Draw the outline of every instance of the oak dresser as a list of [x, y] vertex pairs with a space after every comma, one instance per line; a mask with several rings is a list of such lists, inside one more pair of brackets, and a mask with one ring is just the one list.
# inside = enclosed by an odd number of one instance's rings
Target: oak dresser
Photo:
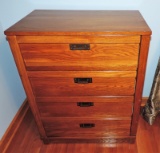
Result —
[[138, 11], [97, 11], [41, 10], [35, 10], [5, 31], [9, 43], [30, 105], [36, 121], [40, 135], [44, 142], [47, 143], [51, 141], [56, 142], [113, 142], [126, 141], [130, 142], [135, 140], [136, 135], [142, 95], [145, 73], [151, 31], [141, 15]]

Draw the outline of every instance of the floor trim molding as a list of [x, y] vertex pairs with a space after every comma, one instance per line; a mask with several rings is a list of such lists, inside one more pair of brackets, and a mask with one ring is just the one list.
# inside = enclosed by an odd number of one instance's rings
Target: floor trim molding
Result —
[[27, 99], [26, 98], [16, 114], [12, 121], [7, 129], [0, 142], [0, 153], [5, 153], [12, 140], [18, 129], [26, 114], [29, 109], [29, 107]]
[[142, 100], [141, 107], [144, 107], [149, 97], [142, 97]]

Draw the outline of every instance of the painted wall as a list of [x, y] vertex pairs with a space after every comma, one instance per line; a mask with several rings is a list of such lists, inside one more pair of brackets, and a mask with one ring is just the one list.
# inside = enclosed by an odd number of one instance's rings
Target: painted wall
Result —
[[7, 41], [6, 40], [4, 33], [3, 35], [5, 29], [13, 24], [28, 13], [33, 9], [31, 5], [24, 1], [18, 2], [18, 0], [16, 2], [13, 0], [0, 0], [0, 138], [1, 138], [12, 120], [21, 105], [25, 98], [26, 97], [19, 77], [13, 58]]
[[152, 31], [152, 35], [151, 40], [149, 53], [148, 57], [147, 68], [145, 82], [143, 93], [143, 96], [147, 96], [149, 95], [152, 84], [155, 71], [158, 61], [160, 54], [160, 19], [160, 2], [159, 0], [155, 0], [154, 2], [151, 0], [143, 0], [143, 1], [139, 7], [139, 9], [141, 13], [150, 27]]
[[0, 0], [0, 60], [0, 138], [1, 138], [14, 116], [25, 98], [25, 94], [19, 77], [17, 71], [14, 61], [7, 42], [3, 33], [3, 31], [23, 17], [33, 10], [36, 9], [61, 9], [59, 10], [66, 9], [75, 9], [84, 10], [82, 9], [92, 10], [96, 9], [97, 10], [130, 10], [134, 9], [140, 11], [144, 17], [146, 21], [151, 28], [153, 32], [150, 48], [149, 56], [148, 60], [146, 77], [144, 89], [143, 96], [148, 96], [149, 94], [155, 70], [160, 52], [160, 27], [159, 29], [160, 21], [159, 19], [160, 9], [157, 7], [160, 6], [160, 1], [156, 0], [140, 0], [111, 0], [113, 1], [107, 0], [93, 0], [89, 1], [83, 0], [59, 0], [61, 1], [53, 0], [22, 0], [24, 1], [18, 0]]
[[24, 95], [22, 86], [20, 81], [19, 80], [18, 76], [12, 56], [11, 56], [9, 48], [4, 36], [3, 37], [3, 32], [1, 22], [0, 24], [0, 136], [2, 136], [8, 125], [12, 119], [24, 98]]

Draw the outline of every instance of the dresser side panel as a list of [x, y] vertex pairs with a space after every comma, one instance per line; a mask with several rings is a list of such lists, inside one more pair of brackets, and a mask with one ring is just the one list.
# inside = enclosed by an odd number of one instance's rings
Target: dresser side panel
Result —
[[132, 136], [136, 135], [137, 131], [138, 121], [140, 113], [140, 108], [142, 99], [142, 95], [144, 83], [145, 74], [147, 61], [148, 53], [149, 48], [150, 36], [142, 36], [141, 41], [140, 47], [140, 51], [137, 74], [137, 80], [135, 94], [134, 105], [132, 121], [131, 126], [131, 136]]
[[14, 59], [20, 76], [23, 84], [23, 86], [27, 95], [28, 101], [32, 110], [32, 112], [35, 118], [41, 137], [45, 139], [46, 137], [46, 136], [42, 123], [40, 119], [40, 115], [35, 101], [35, 98], [33, 94], [32, 90], [27, 74], [24, 64], [24, 62], [20, 52], [19, 46], [16, 39], [16, 36], [8, 36], [7, 38], [9, 42]]

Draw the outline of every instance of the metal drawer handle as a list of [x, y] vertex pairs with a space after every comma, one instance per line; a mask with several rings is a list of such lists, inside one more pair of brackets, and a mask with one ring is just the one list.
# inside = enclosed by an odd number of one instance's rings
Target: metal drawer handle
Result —
[[92, 83], [92, 78], [74, 78], [74, 83], [84, 84], [91, 83]]
[[74, 50], [72, 51], [77, 50], [90, 50], [90, 44], [70, 44], [69, 47], [70, 45], [70, 50]]
[[95, 127], [95, 124], [93, 123], [82, 123], [81, 125], [80, 123], [80, 128], [91, 128]]
[[77, 106], [82, 107], [87, 107], [94, 106], [94, 103], [92, 102], [77, 102]]

